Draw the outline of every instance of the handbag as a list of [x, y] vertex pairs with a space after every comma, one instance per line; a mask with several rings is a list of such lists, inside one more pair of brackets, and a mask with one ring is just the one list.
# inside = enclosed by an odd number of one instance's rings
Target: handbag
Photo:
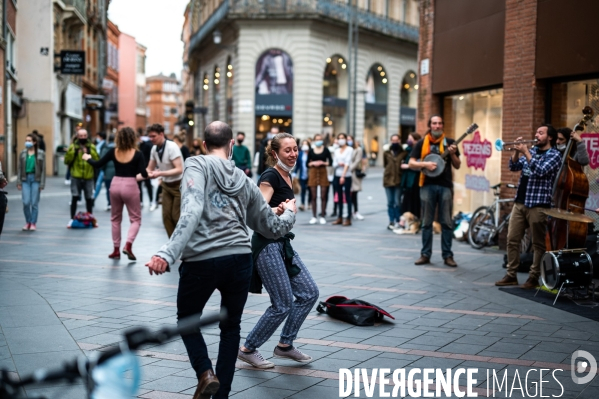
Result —
[[301, 186], [298, 178], [297, 177], [292, 179], [292, 185], [293, 193], [297, 195], [298, 194], [300, 194], [301, 190]]
[[377, 306], [365, 301], [357, 299], [349, 299], [343, 296], [332, 296], [325, 301], [318, 304], [317, 311], [320, 313], [325, 313], [334, 318], [340, 320], [359, 326], [373, 326], [374, 324], [382, 321], [384, 316], [386, 316], [394, 320], [395, 318], [389, 313]]
[[357, 178], [361, 178], [360, 179], [365, 177], [366, 175], [363, 170], [359, 169], [357, 169], [356, 171], [355, 169], [355, 174]]

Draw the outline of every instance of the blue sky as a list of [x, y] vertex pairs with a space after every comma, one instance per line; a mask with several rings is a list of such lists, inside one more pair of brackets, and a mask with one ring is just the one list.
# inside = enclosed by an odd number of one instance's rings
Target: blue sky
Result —
[[180, 39], [184, 19], [183, 14], [189, 0], [111, 0], [108, 12], [109, 19], [119, 27], [120, 31], [135, 37], [137, 42], [147, 47], [146, 72], [147, 76], [157, 75], [161, 72], [167, 76], [174, 72], [179, 79], [182, 67], [182, 59], [183, 45]]

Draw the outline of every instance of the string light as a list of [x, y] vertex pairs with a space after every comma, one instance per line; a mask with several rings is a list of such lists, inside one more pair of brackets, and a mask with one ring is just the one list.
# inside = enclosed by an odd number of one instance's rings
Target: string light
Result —
[[332, 59], [331, 58], [327, 58], [326, 61], [327, 63], [331, 63], [332, 61]]

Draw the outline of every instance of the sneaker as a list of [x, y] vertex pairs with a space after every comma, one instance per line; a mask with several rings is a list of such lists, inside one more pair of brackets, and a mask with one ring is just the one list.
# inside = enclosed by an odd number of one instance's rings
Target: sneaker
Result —
[[29, 231], [30, 229], [31, 224], [28, 223], [24, 225], [22, 229], [22, 231]]
[[312, 217], [309, 222], [309, 224], [311, 224], [312, 225], [317, 223], [317, 219], [314, 217]]
[[286, 351], [281, 350], [281, 348], [277, 345], [274, 350], [273, 356], [277, 358], [281, 358], [293, 360], [297, 362], [304, 363], [310, 362], [313, 358], [311, 357], [301, 352], [301, 351], [294, 347], [290, 350]]
[[326, 219], [324, 217], [320, 217], [319, 219], [319, 223], [322, 225], [325, 225], [326, 223]]
[[157, 205], [156, 203], [152, 203], [150, 207], [150, 211], [153, 211], [157, 209]]
[[354, 218], [358, 220], [363, 220], [365, 219], [364, 216], [362, 216], [359, 212], [355, 212], [354, 214]]
[[256, 368], [263, 369], [274, 368], [275, 364], [263, 358], [263, 357], [258, 350], [254, 350], [254, 351], [250, 353], [244, 352], [239, 348], [237, 358], [240, 360], [249, 364]]
[[71, 183], [71, 181], [69, 180], [65, 180], [64, 184], [66, 185], [70, 185]]
[[66, 227], [70, 229], [72, 227], [73, 219], [71, 219], [68, 223]]
[[395, 230], [396, 224], [394, 223], [390, 223], [387, 228], [389, 230], [393, 230], [391, 231]]
[[109, 211], [111, 210], [111, 205], [107, 205], [106, 209], [104, 210]]
[[31, 231], [36, 231], [36, 224], [32, 223], [31, 222], [29, 229]]

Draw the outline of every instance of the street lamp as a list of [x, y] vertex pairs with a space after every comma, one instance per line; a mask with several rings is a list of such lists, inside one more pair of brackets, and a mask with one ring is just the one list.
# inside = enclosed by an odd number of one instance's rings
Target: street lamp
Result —
[[213, 32], [213, 40], [214, 44], [218, 45], [220, 44], [222, 40], [222, 36], [221, 32], [217, 29]]

